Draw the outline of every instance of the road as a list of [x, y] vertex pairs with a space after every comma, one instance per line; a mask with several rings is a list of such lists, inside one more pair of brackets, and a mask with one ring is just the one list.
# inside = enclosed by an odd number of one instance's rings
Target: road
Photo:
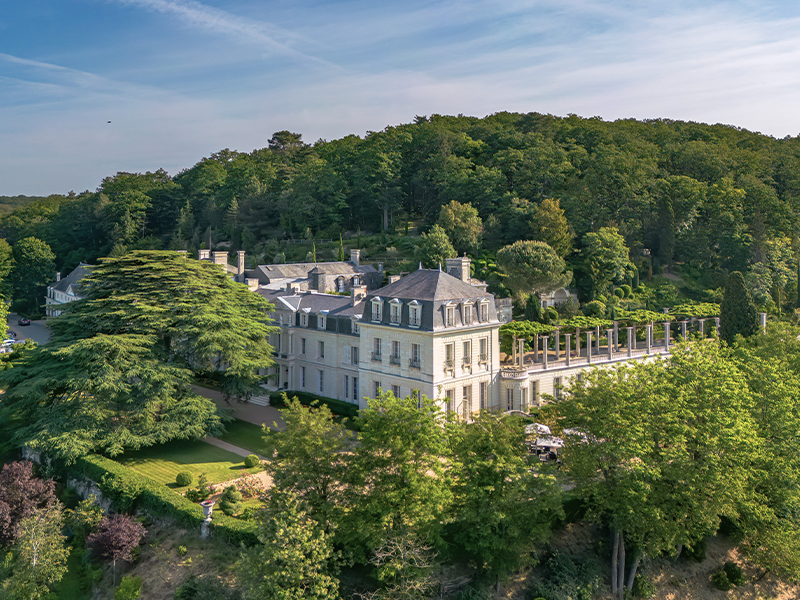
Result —
[[8, 316], [8, 336], [13, 338], [12, 333], [16, 333], [16, 340], [22, 340], [31, 339], [39, 344], [46, 344], [50, 338], [50, 331], [44, 320], [32, 320], [29, 326], [18, 326], [19, 315], [11, 312]]

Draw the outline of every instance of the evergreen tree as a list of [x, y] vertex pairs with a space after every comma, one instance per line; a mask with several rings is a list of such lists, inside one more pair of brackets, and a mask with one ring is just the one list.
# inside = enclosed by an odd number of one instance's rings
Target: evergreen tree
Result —
[[738, 334], [748, 337], [756, 333], [758, 329], [758, 324], [756, 318], [756, 310], [750, 292], [746, 286], [744, 278], [741, 272], [736, 271], [730, 274], [720, 309], [720, 338], [731, 345]]
[[524, 316], [525, 320], [535, 322], [541, 323], [543, 316], [540, 299], [535, 293], [531, 293], [528, 298], [526, 303]]

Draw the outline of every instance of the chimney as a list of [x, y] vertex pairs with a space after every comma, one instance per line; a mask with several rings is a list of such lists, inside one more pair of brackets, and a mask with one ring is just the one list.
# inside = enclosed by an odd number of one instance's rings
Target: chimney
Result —
[[383, 263], [378, 263], [377, 268], [378, 272], [383, 272]]
[[350, 261], [353, 265], [357, 267], [360, 266], [360, 250], [358, 249], [351, 249], [350, 252]]
[[389, 275], [388, 278], [388, 283], [391, 284], [399, 280], [403, 276], [399, 275]]
[[186, 258], [188, 254], [188, 251], [186, 250], [176, 250], [175, 252], [180, 255], [184, 258]]
[[259, 281], [258, 278], [248, 278], [244, 280], [244, 281], [250, 291], [254, 291], [258, 289], [259, 285]]
[[56, 282], [60, 282], [61, 278], [61, 273], [60, 271], [56, 273]]
[[351, 305], [355, 306], [360, 300], [366, 297], [367, 293], [367, 287], [364, 285], [353, 285], [351, 292]]
[[198, 260], [210, 260], [210, 252], [212, 251], [205, 249], [201, 249], [199, 250], [198, 251]]
[[245, 251], [241, 250], [237, 252], [237, 281], [242, 282], [244, 281], [245, 261]]
[[470, 269], [471, 259], [464, 255], [463, 257], [451, 258], [446, 259], [446, 270], [448, 274], [465, 282], [469, 283], [471, 279], [470, 274]]
[[227, 272], [228, 258], [228, 251], [213, 251], [213, 260], [214, 264], [221, 265], [223, 270]]

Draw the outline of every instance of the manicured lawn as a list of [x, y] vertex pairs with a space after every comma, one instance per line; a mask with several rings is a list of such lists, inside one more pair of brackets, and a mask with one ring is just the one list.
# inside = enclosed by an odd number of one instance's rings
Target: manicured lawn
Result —
[[261, 427], [257, 425], [237, 419], [229, 423], [225, 423], [226, 433], [219, 438], [222, 440], [248, 450], [257, 454], [264, 455], [265, 451], [263, 441], [264, 434]]
[[191, 473], [194, 478], [193, 485], [195, 485], [200, 474], [205, 472], [209, 480], [216, 483], [240, 477], [246, 473], [255, 473], [261, 471], [260, 467], [246, 469], [243, 464], [244, 458], [201, 441], [187, 441], [181, 440], [140, 450], [125, 453], [118, 462], [156, 481], [176, 488], [175, 479], [178, 473], [184, 471]]

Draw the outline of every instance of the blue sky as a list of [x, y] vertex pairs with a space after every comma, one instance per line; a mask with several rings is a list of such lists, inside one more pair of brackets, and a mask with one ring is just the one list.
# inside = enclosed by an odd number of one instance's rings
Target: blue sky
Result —
[[800, 135], [800, 7], [797, 3], [753, 1], [718, 2], [585, 0], [342, 1], [276, 0], [8, 0], [0, 13], [0, 195], [63, 193], [97, 188], [103, 177], [122, 171], [165, 169], [172, 174], [223, 148], [247, 151], [266, 146], [272, 132], [285, 129], [301, 133], [307, 142], [376, 130], [434, 113], [482, 116], [503, 110], [620, 118], [667, 118], [731, 124], [779, 137]]

